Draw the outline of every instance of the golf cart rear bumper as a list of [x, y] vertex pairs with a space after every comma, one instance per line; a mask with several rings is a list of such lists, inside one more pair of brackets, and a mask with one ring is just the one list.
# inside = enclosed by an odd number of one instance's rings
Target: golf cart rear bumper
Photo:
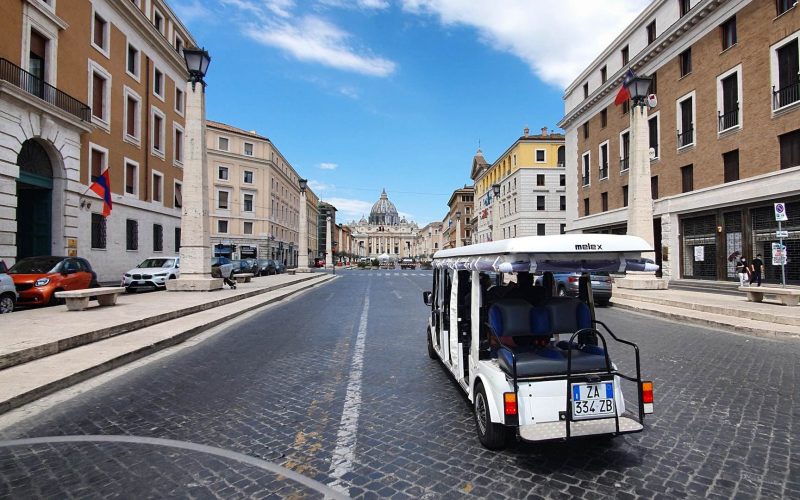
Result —
[[[629, 417], [619, 417], [619, 432], [617, 432], [614, 418], [606, 418], [575, 421], [570, 423], [570, 438], [574, 438], [599, 435], [617, 435], [640, 432], [644, 429], [642, 424]], [[537, 442], [542, 441], [567, 439], [566, 421], [555, 421], [519, 426], [518, 433], [520, 441]]]

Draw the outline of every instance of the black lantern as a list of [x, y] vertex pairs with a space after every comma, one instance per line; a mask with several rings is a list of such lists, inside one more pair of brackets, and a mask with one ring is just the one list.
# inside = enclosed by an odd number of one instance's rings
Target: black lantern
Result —
[[462, 215], [461, 211], [456, 211], [455, 215], [457, 220], [459, 220], [461, 219], [461, 215]]
[[639, 105], [645, 105], [647, 100], [648, 93], [652, 82], [652, 77], [642, 76], [635, 76], [629, 83], [628, 87], [634, 106]]
[[194, 91], [195, 83], [201, 83], [205, 87], [204, 77], [206, 74], [211, 59], [209, 54], [205, 49], [195, 48], [185, 48], [183, 51], [186, 66], [189, 73], [189, 80], [192, 84], [192, 87]]
[[499, 197], [501, 188], [500, 184], [493, 184], [492, 187], [493, 193], [495, 197]]
[[302, 178], [298, 180], [299, 184], [299, 185], [301, 192], [305, 192], [307, 185], [308, 184], [307, 179], [302, 179]]

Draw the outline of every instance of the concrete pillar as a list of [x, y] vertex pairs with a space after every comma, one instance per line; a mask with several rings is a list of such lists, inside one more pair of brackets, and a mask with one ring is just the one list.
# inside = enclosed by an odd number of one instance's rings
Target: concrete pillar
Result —
[[491, 240], [496, 242], [499, 238], [497, 236], [499, 233], [500, 228], [499, 217], [499, 201], [495, 195], [493, 195], [492, 206], [492, 221]]
[[331, 218], [327, 216], [326, 221], [326, 249], [325, 268], [333, 268], [332, 240], [331, 223]]
[[173, 291], [206, 291], [222, 289], [223, 280], [211, 277], [210, 261], [212, 254], [210, 242], [209, 191], [208, 169], [206, 163], [205, 109], [204, 84], [197, 84], [194, 89], [191, 83], [187, 83], [185, 91], [185, 156], [183, 168], [183, 202], [181, 222], [181, 240], [180, 257], [181, 274], [178, 280], [168, 280], [167, 289]]
[[298, 259], [296, 272], [305, 273], [311, 271], [308, 264], [308, 227], [307, 204], [307, 199], [306, 190], [302, 188], [301, 194], [299, 214]]
[[457, 217], [456, 224], [456, 239], [455, 246], [456, 248], [462, 246], [461, 227], [461, 219]]

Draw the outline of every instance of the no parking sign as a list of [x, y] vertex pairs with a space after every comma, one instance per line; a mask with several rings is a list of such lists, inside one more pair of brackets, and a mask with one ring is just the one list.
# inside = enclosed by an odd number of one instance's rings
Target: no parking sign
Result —
[[786, 211], [784, 203], [774, 203], [775, 221], [786, 221], [788, 220]]

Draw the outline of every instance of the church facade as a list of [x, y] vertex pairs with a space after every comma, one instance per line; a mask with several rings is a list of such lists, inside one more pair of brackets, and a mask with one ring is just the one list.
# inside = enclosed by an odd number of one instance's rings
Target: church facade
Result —
[[388, 198], [387, 192], [383, 190], [379, 200], [373, 205], [368, 219], [364, 216], [360, 221], [349, 224], [352, 230], [353, 251], [357, 256], [376, 259], [385, 254], [395, 261], [405, 257], [419, 257], [415, 253], [415, 243], [419, 230], [417, 224], [400, 216], [395, 206]]

